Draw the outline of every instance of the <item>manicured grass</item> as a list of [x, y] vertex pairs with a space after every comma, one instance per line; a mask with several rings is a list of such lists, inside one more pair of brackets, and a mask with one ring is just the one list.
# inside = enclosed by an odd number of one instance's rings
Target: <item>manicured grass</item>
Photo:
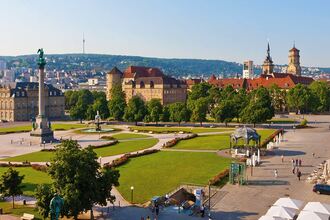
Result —
[[141, 150], [149, 148], [155, 145], [158, 141], [158, 139], [154, 138], [150, 138], [152, 139], [137, 140], [124, 142], [120, 142], [117, 144], [107, 147], [105, 147], [94, 149], [98, 156], [103, 156], [101, 157], [117, 155], [127, 153]]
[[[110, 156], [121, 154], [137, 151], [149, 148], [155, 145], [158, 141], [159, 140], [155, 138], [151, 138], [149, 139], [145, 139], [130, 141], [120, 142], [117, 144], [111, 146], [94, 149], [98, 156], [103, 156], [101, 157]], [[54, 154], [54, 152], [42, 151], [37, 151], [39, 152], [35, 152], [31, 153], [8, 158], [2, 159], [2, 161], [21, 162], [26, 161], [26, 160], [30, 162], [50, 162]]]
[[272, 118], [272, 119], [267, 121], [268, 123], [281, 124], [291, 124], [296, 122], [297, 121], [293, 118]]
[[51, 161], [52, 158], [54, 154], [54, 152], [44, 151], [37, 151], [39, 152], [35, 152], [21, 155], [13, 157], [2, 159], [2, 161], [19, 162], [27, 161], [32, 162], [47, 162]]
[[134, 185], [134, 203], [143, 203], [149, 200], [154, 196], [163, 195], [173, 190], [180, 185], [186, 183], [206, 185], [211, 178], [229, 166], [231, 159], [218, 156], [214, 153], [175, 152], [162, 152], [152, 154], [137, 158], [133, 158], [127, 163], [119, 167], [120, 175], [120, 186], [117, 188], [127, 201], [131, 201], [131, 192], [130, 187]]
[[15, 207], [16, 208], [12, 209], [12, 203], [10, 202], [0, 202], [0, 207], [4, 209], [3, 210], [4, 214], [9, 214], [14, 215], [20, 217], [25, 213], [33, 214], [35, 218], [33, 219], [38, 220], [39, 220], [43, 219], [41, 215], [38, 212], [36, 208], [29, 206], [17, 205], [17, 203], [15, 203]]
[[[31, 131], [32, 127], [32, 125], [20, 125], [22, 126], [4, 127], [0, 128], [0, 135], [1, 133], [14, 132], [26, 132]], [[87, 126], [83, 124], [52, 124], [52, 129], [55, 130], [68, 130], [78, 128], [82, 128]]]
[[[172, 148], [176, 149], [183, 149], [204, 150], [219, 150], [226, 149], [230, 147], [230, 134], [221, 134], [219, 135], [214, 135], [198, 136], [198, 137], [187, 140], [183, 140], [181, 141]], [[257, 130], [258, 134], [261, 135], [261, 141], [262, 141], [276, 131], [272, 129], [266, 129], [264, 130]]]
[[234, 129], [232, 128], [210, 128], [192, 127], [194, 128], [188, 127], [161, 127], [143, 126], [131, 126], [133, 127], [129, 127], [133, 130], [144, 131], [163, 132], [181, 132], [179, 131], [187, 132], [198, 133], [217, 132], [230, 131]]
[[120, 134], [116, 134], [112, 135], [112, 137], [118, 140], [130, 139], [135, 138], [145, 138], [150, 137], [150, 136], [142, 134], [128, 133], [118, 133]]
[[[52, 181], [51, 180], [47, 173], [35, 170], [30, 167], [19, 167], [15, 168], [12, 168], [18, 171], [20, 175], [25, 175], [24, 179], [23, 180], [23, 186], [24, 184], [23, 193], [25, 195], [32, 196], [34, 195], [34, 191], [38, 184], [51, 184]], [[8, 170], [8, 167], [0, 167], [0, 175], [1, 175], [6, 171]]]

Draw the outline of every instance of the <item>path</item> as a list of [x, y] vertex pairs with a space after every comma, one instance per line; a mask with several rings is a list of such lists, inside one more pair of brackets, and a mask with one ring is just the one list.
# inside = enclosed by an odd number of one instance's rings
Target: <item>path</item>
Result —
[[[264, 215], [270, 206], [280, 197], [289, 196], [293, 198], [302, 200], [306, 202], [311, 201], [317, 201], [330, 203], [329, 195], [318, 195], [312, 191], [312, 184], [306, 183], [305, 179], [314, 168], [317, 165], [322, 161], [330, 158], [330, 147], [329, 128], [330, 116], [317, 117], [317, 116], [307, 120], [325, 121], [325, 117], [328, 123], [320, 123], [316, 125], [320, 128], [302, 129], [287, 132], [284, 136], [286, 142], [282, 142], [279, 149], [274, 150], [276, 156], [270, 157], [262, 158], [262, 165], [253, 169], [253, 177], [251, 177], [249, 168], [247, 171], [249, 179], [253, 181], [253, 185], [244, 186], [230, 185], [228, 184], [221, 189], [226, 193], [214, 208], [214, 216], [218, 219], [234, 220], [241, 219], [247, 220], [258, 219], [259, 216]], [[299, 169], [303, 172], [302, 181], [298, 181], [296, 176], [292, 173], [290, 160], [293, 158], [302, 158], [304, 165]], [[278, 169], [279, 177], [274, 179], [273, 169]], [[282, 153], [285, 157], [285, 162], [281, 163], [281, 157]], [[317, 155], [317, 159], [312, 157], [313, 151]]]

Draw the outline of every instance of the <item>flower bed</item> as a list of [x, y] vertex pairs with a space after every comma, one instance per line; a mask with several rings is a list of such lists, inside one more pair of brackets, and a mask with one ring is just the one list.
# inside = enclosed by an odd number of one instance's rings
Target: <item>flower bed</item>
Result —
[[211, 185], [215, 185], [220, 182], [229, 175], [229, 169], [226, 169], [224, 170], [215, 176], [211, 179], [209, 180], [209, 184]]
[[135, 154], [130, 153], [126, 154], [123, 156], [119, 158], [114, 160], [111, 164], [106, 164], [104, 165], [112, 168], [117, 167], [124, 164], [128, 161], [129, 158], [133, 158], [142, 156], [159, 152], [161, 150], [154, 149], [152, 150], [145, 150], [141, 152], [133, 153]]
[[170, 148], [177, 144], [178, 142], [182, 140], [186, 140], [194, 138], [198, 136], [198, 135], [194, 133], [195, 134], [189, 134], [188, 136], [180, 138], [176, 138], [167, 142], [163, 145], [163, 148]]

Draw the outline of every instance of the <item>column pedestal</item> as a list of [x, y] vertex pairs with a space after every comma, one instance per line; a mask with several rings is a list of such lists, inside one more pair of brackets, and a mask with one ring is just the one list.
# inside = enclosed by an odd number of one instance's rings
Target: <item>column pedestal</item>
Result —
[[30, 136], [39, 137], [40, 139], [40, 143], [47, 143], [52, 142], [55, 140], [54, 137], [53, 132], [49, 126], [49, 123], [46, 117], [45, 117], [38, 115], [34, 124], [34, 128], [32, 130], [30, 134]]

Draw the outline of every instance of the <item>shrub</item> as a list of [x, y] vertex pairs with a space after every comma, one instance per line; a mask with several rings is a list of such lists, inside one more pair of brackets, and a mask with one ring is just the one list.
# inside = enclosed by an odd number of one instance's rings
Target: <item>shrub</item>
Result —
[[47, 172], [47, 166], [43, 165], [36, 164], [32, 164], [32, 168], [38, 171], [45, 172]]
[[277, 130], [263, 141], [260, 145], [262, 147], [266, 147], [269, 142], [273, 141], [274, 137], [275, 137], [280, 133], [284, 134], [282, 133], [284, 132], [283, 129], [279, 129]]
[[101, 139], [108, 140], [117, 140], [113, 137], [111, 136], [102, 136]]
[[210, 185], [214, 185], [220, 182], [229, 175], [229, 169], [226, 169], [224, 170], [215, 176], [211, 179], [210, 178], [209, 183]]
[[178, 142], [182, 140], [186, 140], [194, 138], [198, 136], [197, 134], [193, 133], [194, 134], [189, 134], [188, 136], [180, 138], [176, 138], [167, 142], [162, 146], [165, 148], [170, 148], [177, 144]]
[[116, 144], [120, 141], [117, 140], [114, 140], [114, 141], [103, 143], [105, 144], [95, 145], [89, 145], [94, 149], [105, 147], [111, 146]]

